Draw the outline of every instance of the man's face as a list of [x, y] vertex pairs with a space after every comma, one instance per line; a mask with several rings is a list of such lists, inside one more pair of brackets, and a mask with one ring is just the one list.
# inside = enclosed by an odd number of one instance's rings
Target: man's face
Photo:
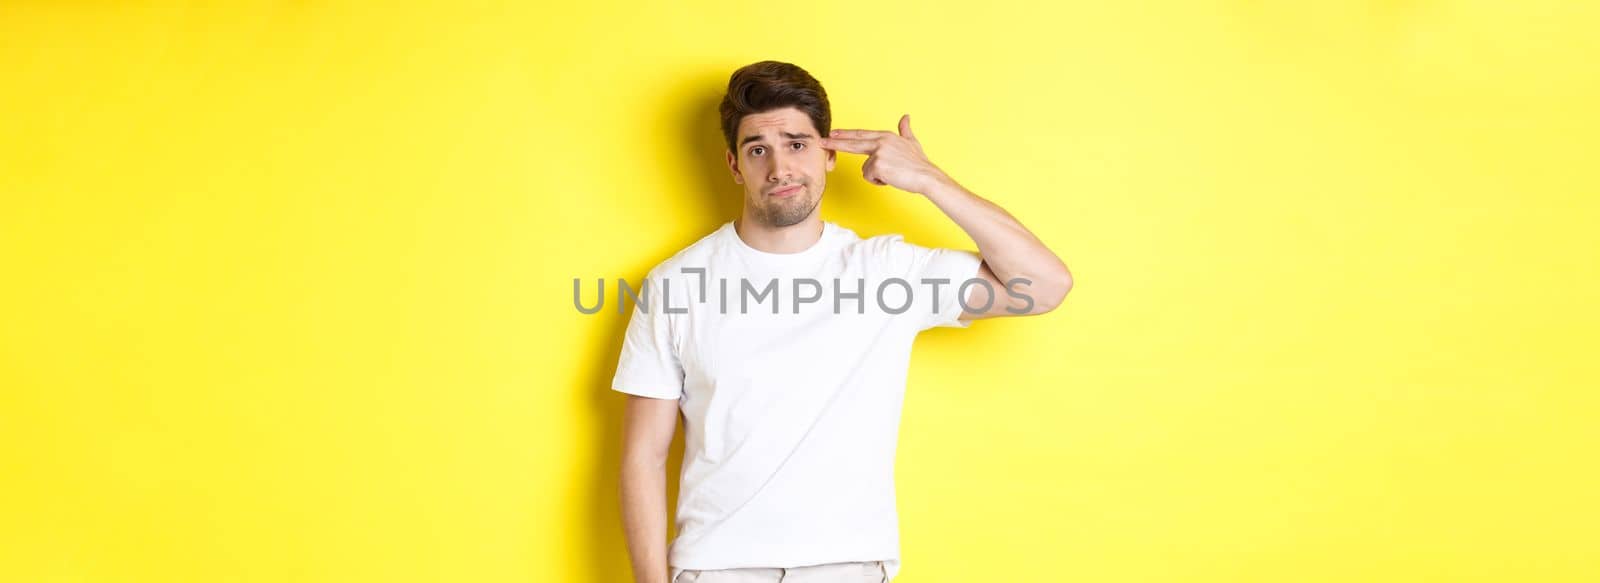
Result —
[[784, 227], [800, 223], [812, 214], [819, 205], [826, 181], [826, 174], [835, 167], [835, 153], [818, 147], [819, 133], [809, 116], [797, 109], [789, 107], [743, 116], [735, 135], [736, 151], [727, 153], [727, 162], [736, 182], [744, 186], [746, 207], [754, 219], [769, 226]]

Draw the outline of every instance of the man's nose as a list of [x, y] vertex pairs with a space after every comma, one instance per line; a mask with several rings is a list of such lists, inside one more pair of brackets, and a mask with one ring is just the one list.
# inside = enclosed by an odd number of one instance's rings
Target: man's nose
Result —
[[791, 178], [795, 175], [794, 169], [798, 162], [797, 157], [783, 154], [775, 154], [772, 169], [769, 174], [769, 181], [774, 182], [782, 182]]

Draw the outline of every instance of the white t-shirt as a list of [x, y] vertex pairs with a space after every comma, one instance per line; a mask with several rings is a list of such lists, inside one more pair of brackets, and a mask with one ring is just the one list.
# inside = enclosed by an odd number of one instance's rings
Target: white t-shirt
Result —
[[891, 234], [862, 239], [849, 229], [825, 220], [821, 239], [805, 251], [786, 254], [765, 253], [742, 242], [731, 221], [653, 268], [637, 295], [612, 386], [614, 390], [647, 397], [677, 400], [686, 420], [685, 450], [676, 515], [678, 531], [668, 554], [674, 580], [681, 571], [750, 567], [795, 567], [838, 562], [885, 561], [891, 578], [899, 571], [899, 540], [894, 481], [894, 458], [912, 343], [917, 332], [937, 326], [967, 327], [956, 292], [963, 282], [977, 278], [981, 257], [968, 251], [917, 246]]

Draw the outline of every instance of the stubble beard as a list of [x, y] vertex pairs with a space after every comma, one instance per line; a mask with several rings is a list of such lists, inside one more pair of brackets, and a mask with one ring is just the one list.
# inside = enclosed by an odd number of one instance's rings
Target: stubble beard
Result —
[[765, 194], [759, 195], [767, 199], [757, 206], [756, 219], [766, 225], [776, 227], [787, 227], [800, 223], [809, 217], [816, 209], [820, 201], [820, 197], [811, 193], [808, 185], [802, 185], [802, 194], [788, 198], [774, 199]]

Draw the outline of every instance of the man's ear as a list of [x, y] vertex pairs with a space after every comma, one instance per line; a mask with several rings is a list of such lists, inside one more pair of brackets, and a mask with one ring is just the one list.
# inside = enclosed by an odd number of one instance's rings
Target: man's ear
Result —
[[836, 159], [836, 151], [832, 150], [827, 150], [826, 161], [826, 170], [830, 172], [835, 169]]
[[742, 176], [737, 165], [737, 160], [734, 154], [729, 150], [725, 150], [725, 159], [736, 184], [743, 184]]

